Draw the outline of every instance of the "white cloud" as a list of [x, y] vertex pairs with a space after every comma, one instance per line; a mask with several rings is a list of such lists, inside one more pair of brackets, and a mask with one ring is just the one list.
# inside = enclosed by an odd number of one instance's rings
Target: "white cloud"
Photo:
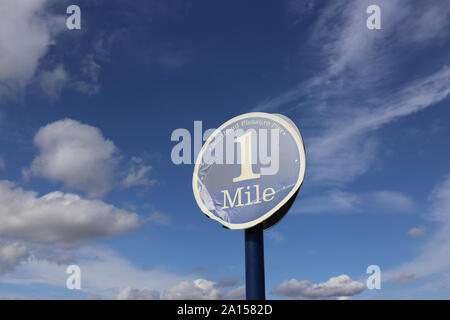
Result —
[[130, 187], [142, 185], [148, 185], [152, 183], [150, 181], [146, 176], [151, 169], [151, 166], [143, 166], [138, 169], [132, 168], [128, 174], [124, 179], [123, 182], [124, 187], [128, 188]]
[[69, 80], [69, 77], [62, 64], [58, 64], [52, 71], [44, 71], [40, 72], [39, 79], [39, 83], [41, 87], [44, 92], [48, 97], [50, 101], [54, 101], [59, 98], [62, 90], [67, 84]]
[[374, 3], [370, 0], [363, 0], [355, 2], [337, 2], [329, 3], [321, 12], [314, 26], [310, 36], [310, 44], [320, 50], [327, 63], [327, 71], [318, 78], [325, 82], [331, 77], [350, 70], [356, 77], [354, 81], [364, 81], [360, 84], [375, 83], [389, 73], [390, 69], [394, 66], [399, 45], [412, 44], [419, 47], [428, 45], [431, 40], [440, 40], [448, 38], [448, 15], [450, 10], [448, 6], [441, 2], [425, 2], [420, 5], [414, 4], [407, 0], [378, 0], [376, 4], [381, 7], [381, 30], [376, 31], [370, 30], [366, 27], [366, 8]]
[[115, 182], [115, 169], [119, 160], [118, 157], [118, 150], [112, 141], [105, 139], [99, 129], [70, 119], [66, 119], [51, 123], [41, 128], [34, 138], [34, 142], [39, 151], [39, 153], [33, 161], [29, 171], [32, 175], [44, 177], [52, 181], [61, 181], [68, 187], [75, 188], [83, 191], [92, 197], [101, 196], [113, 187]]
[[326, 298], [340, 296], [352, 296], [361, 293], [365, 288], [365, 284], [353, 280], [347, 275], [339, 275], [341, 276], [331, 278], [325, 282], [317, 284], [312, 284], [307, 280], [299, 281], [295, 279], [287, 280], [283, 282], [274, 288], [271, 293], [275, 295], [291, 298]]
[[[196, 279], [191, 275], [179, 275], [160, 268], [149, 269], [136, 267], [129, 261], [120, 256], [116, 251], [103, 247], [85, 246], [72, 251], [76, 258], [76, 264], [80, 267], [82, 275], [82, 292], [88, 295], [106, 299], [137, 300], [164, 299], [241, 299], [245, 293], [245, 288], [241, 286], [227, 292], [223, 291], [216, 282], [203, 279]], [[53, 259], [47, 259], [32, 252], [26, 263], [18, 264], [13, 271], [2, 275], [1, 283], [16, 285], [46, 284], [46, 285], [65, 288], [67, 276], [66, 271], [67, 265], [59, 263]]]
[[[140, 296], [145, 292], [149, 298], [151, 292], [155, 296], [157, 292], [161, 292], [178, 284], [184, 281], [189, 281], [193, 278], [189, 276], [181, 276], [164, 270], [160, 268], [150, 269], [137, 268], [127, 260], [123, 258], [116, 252], [104, 247], [83, 247], [73, 252], [77, 255], [76, 264], [80, 267], [82, 275], [82, 291], [87, 294], [93, 296], [98, 296], [105, 299], [116, 299], [121, 292], [123, 298], [128, 296], [124, 294], [129, 290], [124, 291], [124, 288], [131, 288], [128, 297], [134, 299]], [[65, 289], [67, 277], [66, 271], [67, 265], [62, 265], [52, 261], [37, 259], [31, 256], [26, 263], [21, 264], [12, 272], [2, 275], [2, 283], [18, 285], [45, 284]]]
[[0, 2], [0, 51], [2, 54], [0, 56], [0, 98], [14, 98], [24, 90], [29, 82], [34, 76], [38, 68], [39, 60], [47, 53], [48, 47], [52, 44], [55, 34], [62, 30], [64, 23], [63, 17], [52, 16], [44, 11], [49, 0], [5, 0]]
[[197, 279], [193, 281], [185, 281], [173, 287], [166, 291], [164, 295], [165, 299], [170, 300], [216, 300], [222, 297], [223, 293], [217, 286], [215, 282], [202, 279]]
[[412, 237], [420, 237], [425, 235], [426, 233], [426, 227], [424, 226], [420, 226], [422, 227], [417, 227], [409, 229], [407, 233], [409, 235]]
[[122, 183], [125, 188], [136, 186], [143, 186], [150, 185], [156, 182], [155, 180], [151, 180], [148, 178], [148, 174], [153, 167], [144, 164], [143, 159], [136, 157], [132, 157], [131, 161], [132, 161], [129, 171], [125, 178], [123, 179]]
[[[240, 286], [229, 291], [225, 292], [218, 287], [217, 283], [203, 279], [198, 279], [191, 281], [183, 281], [165, 291], [162, 297], [166, 300], [216, 300], [220, 299], [241, 300], [245, 300], [245, 286]], [[151, 289], [135, 289], [128, 287], [120, 291], [117, 297], [118, 300], [159, 300], [161, 296], [157, 290]]]
[[160, 295], [158, 291], [150, 289], [133, 289], [129, 287], [122, 289], [119, 293], [116, 300], [158, 300], [160, 299]]
[[34, 192], [24, 190], [7, 181], [0, 181], [0, 236], [18, 238], [33, 242], [46, 243], [68, 247], [74, 246], [99, 237], [115, 236], [137, 228], [139, 224], [139, 219], [137, 215], [114, 207], [98, 200], [85, 200], [74, 194], [58, 192], [53, 192], [40, 197]]
[[151, 166], [144, 163], [143, 159], [136, 157], [132, 157], [128, 169], [119, 168], [119, 163], [123, 157], [113, 142], [105, 138], [100, 129], [71, 119], [64, 119], [49, 124], [40, 128], [34, 138], [34, 143], [39, 152], [32, 162], [30, 168], [23, 170], [24, 178], [28, 179], [32, 176], [42, 177], [55, 182], [63, 182], [65, 187], [72, 188], [86, 192], [89, 197], [100, 197], [113, 188], [119, 186], [126, 188], [137, 186], [146, 186], [154, 184], [157, 180], [150, 180], [148, 176]]
[[0, 274], [9, 271], [13, 270], [21, 261], [28, 257], [28, 249], [26, 245], [22, 243], [16, 242], [8, 242], [6, 243], [0, 243]]
[[[448, 39], [448, 31], [450, 24], [448, 17], [450, 14], [450, 6], [447, 4], [436, 2], [434, 3], [427, 3], [414, 13], [414, 19], [410, 19], [412, 25], [404, 25], [405, 32], [412, 31], [411, 34], [413, 40], [420, 43], [434, 40], [442, 43]], [[411, 7], [415, 7], [412, 3], [408, 2], [407, 6], [409, 6], [411, 11], [412, 11]]]
[[[59, 98], [62, 89], [66, 87], [71, 88], [85, 94], [91, 95], [96, 93], [100, 90], [99, 77], [101, 66], [95, 61], [93, 53], [89, 53], [81, 60], [79, 70], [73, 77], [69, 77], [68, 73], [61, 62], [53, 66], [51, 71], [42, 69], [46, 62], [60, 61], [60, 58], [53, 56], [49, 58], [48, 53], [51, 45], [56, 45], [56, 36], [66, 29], [65, 22], [65, 10], [59, 15], [49, 13], [50, 4], [55, 0], [3, 0], [0, 5], [0, 52], [2, 52], [0, 59], [0, 99], [16, 99], [25, 92], [28, 85], [34, 80], [52, 102]], [[91, 51], [96, 51], [94, 47]]]
[[244, 285], [231, 290], [224, 295], [224, 299], [237, 300], [245, 300], [246, 289]]

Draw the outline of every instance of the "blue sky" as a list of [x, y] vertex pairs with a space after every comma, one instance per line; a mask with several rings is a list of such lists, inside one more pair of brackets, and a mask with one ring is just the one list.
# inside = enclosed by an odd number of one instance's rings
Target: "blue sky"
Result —
[[[308, 164], [304, 183], [294, 206], [281, 222], [265, 233], [266, 283], [268, 298], [439, 299], [450, 298], [450, 183], [449, 140], [450, 46], [449, 6], [446, 2], [412, 1], [221, 1], [104, 1], [4, 0], [0, 8], [0, 298], [80, 299], [85, 298], [125, 299], [152, 298], [242, 298], [244, 290], [244, 231], [229, 231], [204, 216], [195, 203], [191, 185], [193, 165], [174, 165], [169, 157], [174, 146], [169, 136], [178, 127], [193, 132], [194, 120], [202, 120], [204, 130], [217, 127], [234, 116], [251, 111], [282, 113], [296, 122], [304, 137]], [[82, 15], [81, 30], [67, 30], [65, 10], [70, 4], [80, 5]], [[66, 290], [67, 265], [78, 264], [82, 272], [82, 290]], [[379, 265], [382, 273], [382, 290], [365, 289], [368, 265]], [[381, 9], [381, 30], [368, 30], [366, 7], [376, 3]]]

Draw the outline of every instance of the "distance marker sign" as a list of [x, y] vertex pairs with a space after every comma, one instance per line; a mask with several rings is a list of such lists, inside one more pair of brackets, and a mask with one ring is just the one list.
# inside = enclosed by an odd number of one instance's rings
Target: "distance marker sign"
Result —
[[268, 228], [280, 220], [292, 204], [304, 179], [306, 162], [305, 151], [302, 136], [296, 125], [288, 118], [282, 115], [257, 112], [252, 112], [235, 117], [221, 125], [206, 141], [198, 155], [193, 174], [193, 190], [195, 198], [201, 210], [209, 217], [219, 222], [225, 227], [231, 229], [247, 229], [262, 223], [264, 228]]

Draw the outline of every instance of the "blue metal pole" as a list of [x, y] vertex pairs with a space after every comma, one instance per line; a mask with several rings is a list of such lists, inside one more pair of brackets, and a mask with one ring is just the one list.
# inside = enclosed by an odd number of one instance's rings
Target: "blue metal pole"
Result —
[[245, 230], [245, 262], [246, 266], [245, 270], [246, 284], [246, 300], [265, 300], [265, 286], [264, 263], [264, 252], [263, 229], [262, 222], [259, 225]]

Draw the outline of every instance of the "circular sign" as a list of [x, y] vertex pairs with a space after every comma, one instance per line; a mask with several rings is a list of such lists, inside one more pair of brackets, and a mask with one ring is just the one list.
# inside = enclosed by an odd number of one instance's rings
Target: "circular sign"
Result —
[[264, 113], [260, 112], [253, 112], [238, 116], [226, 122], [213, 132], [206, 141], [198, 155], [193, 174], [193, 189], [195, 198], [201, 210], [209, 217], [219, 222], [225, 227], [231, 229], [248, 229], [262, 222], [265, 229], [272, 226], [282, 218], [292, 204], [304, 179], [306, 163], [305, 151], [302, 136], [296, 125], [288, 118], [282, 115]]

